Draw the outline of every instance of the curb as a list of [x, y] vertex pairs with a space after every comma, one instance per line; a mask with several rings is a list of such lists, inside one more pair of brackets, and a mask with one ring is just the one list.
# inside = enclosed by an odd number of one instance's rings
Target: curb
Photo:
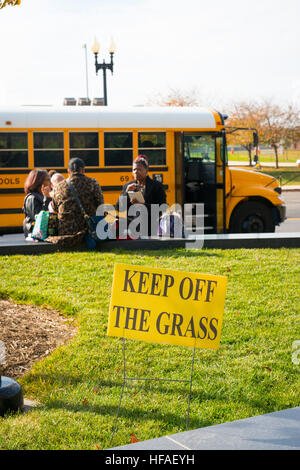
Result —
[[170, 435], [126, 445], [112, 448], [106, 450], [111, 451], [115, 450], [122, 451], [139, 451], [137, 450], [150, 451], [152, 450], [161, 451], [165, 450], [172, 451], [221, 450], [300, 450], [300, 407], [296, 407], [279, 411], [251, 417], [225, 423], [205, 427]]
[[[276, 233], [246, 234], [235, 234], [207, 235], [196, 237], [193, 239], [160, 239], [159, 237], [150, 239], [130, 240], [110, 240], [98, 242], [96, 247], [95, 252], [99, 251], [106, 252], [115, 249], [122, 249], [130, 251], [147, 250], [154, 250], [178, 248], [188, 250], [217, 249], [239, 249], [243, 248], [247, 249], [258, 248], [300, 248], [300, 232], [280, 232]], [[21, 233], [19, 237], [6, 235], [0, 241], [0, 255], [33, 255], [72, 251], [88, 251], [85, 245], [63, 250], [54, 245], [44, 242], [33, 243], [25, 241]]]

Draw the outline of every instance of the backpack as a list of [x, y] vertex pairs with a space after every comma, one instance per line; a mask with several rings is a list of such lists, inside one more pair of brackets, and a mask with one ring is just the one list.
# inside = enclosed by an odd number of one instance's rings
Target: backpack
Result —
[[179, 213], [170, 211], [172, 212], [167, 212], [162, 215], [159, 222], [158, 233], [159, 236], [168, 236], [172, 238], [177, 237], [181, 238], [185, 238], [183, 226], [182, 219]]

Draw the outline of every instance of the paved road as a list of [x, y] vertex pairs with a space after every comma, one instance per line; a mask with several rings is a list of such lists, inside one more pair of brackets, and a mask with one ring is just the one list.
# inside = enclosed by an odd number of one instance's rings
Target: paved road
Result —
[[[286, 202], [287, 208], [287, 220], [276, 228], [276, 232], [300, 232], [300, 186], [296, 186], [297, 190], [295, 191], [283, 191], [282, 195]], [[239, 166], [244, 167], [250, 169], [250, 168], [245, 162], [237, 161], [229, 161], [229, 166]], [[278, 167], [291, 167], [298, 168], [297, 163], [284, 162], [286, 163], [280, 163]], [[263, 162], [262, 165], [275, 168], [275, 162]]]
[[276, 232], [300, 232], [300, 191], [283, 191], [282, 195], [286, 203], [287, 209], [287, 220], [282, 224], [276, 228]]

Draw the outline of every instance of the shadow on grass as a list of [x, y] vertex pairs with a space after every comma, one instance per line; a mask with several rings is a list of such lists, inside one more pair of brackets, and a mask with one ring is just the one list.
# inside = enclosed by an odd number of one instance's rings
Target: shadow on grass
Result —
[[[119, 411], [119, 404], [107, 404], [99, 405], [84, 403], [73, 405], [66, 403], [62, 400], [56, 400], [43, 406], [43, 410], [58, 410], [63, 409], [75, 413], [87, 413], [98, 414], [102, 416], [110, 416], [112, 420], [112, 428], [115, 419], [122, 420], [127, 419], [129, 423], [136, 423], [155, 419], [156, 422], [161, 422], [166, 427], [168, 422], [172, 428], [177, 427], [182, 430], [181, 432], [186, 431], [186, 423], [188, 406], [182, 408], [182, 414], [167, 412], [163, 406], [159, 409], [147, 409], [144, 407], [134, 405], [125, 406], [122, 402]], [[199, 418], [193, 418], [189, 417], [188, 425], [188, 429], [194, 429], [200, 427], [207, 426], [208, 424], [199, 420]]]
[[[186, 430], [186, 421], [188, 409], [189, 389], [189, 382], [166, 382], [154, 380], [149, 381], [137, 380], [126, 380], [119, 413], [119, 420], [127, 419], [131, 422], [139, 422], [151, 420], [161, 421], [165, 430], [166, 426], [172, 428], [177, 427], [182, 428], [182, 432]], [[114, 420], [118, 413], [119, 401], [121, 396], [123, 381], [120, 373], [120, 380], [107, 380], [97, 379], [92, 383], [80, 374], [78, 376], [54, 375], [34, 375], [34, 382], [46, 381], [48, 390], [54, 384], [59, 388], [66, 388], [89, 382], [86, 401], [73, 404], [68, 403], [60, 398], [50, 400], [41, 407], [45, 410], [62, 409], [77, 413], [94, 413], [109, 416]], [[196, 390], [191, 388], [190, 413], [197, 407], [197, 409], [206, 402], [216, 401], [216, 411], [210, 419], [203, 419], [200, 412], [199, 416], [189, 417], [188, 429], [195, 429], [215, 425], [218, 414], [217, 403], [227, 404], [231, 402], [233, 406], [242, 404], [249, 405], [253, 411], [251, 414], [236, 419], [240, 419], [273, 412], [291, 407], [290, 403], [279, 403], [270, 396], [263, 396], [249, 397], [245, 395], [234, 396], [222, 395], [217, 391]], [[151, 409], [147, 409], [151, 404], [145, 395], [145, 406], [136, 404], [136, 400], [143, 398], [138, 394], [143, 393], [147, 394], [151, 393], [157, 395], [161, 394], [159, 401], [159, 408], [154, 402]], [[89, 403], [89, 400], [100, 400], [101, 396], [108, 397], [111, 389], [119, 389], [119, 393], [114, 392], [112, 399], [115, 403], [110, 403], [101, 405]], [[180, 396], [182, 414], [166, 410], [164, 402], [171, 404], [174, 396], [174, 404], [178, 404], [178, 396]], [[93, 387], [98, 391], [92, 392]]]
[[[157, 378], [151, 378], [143, 377], [136, 380], [126, 379], [125, 392], [139, 393], [143, 391], [147, 393], [151, 392], [156, 393], [161, 393], [165, 395], [172, 395], [175, 393], [186, 397], [188, 401], [189, 389], [190, 384], [189, 379], [176, 380], [160, 380]], [[25, 379], [23, 386], [34, 386], [43, 383], [50, 389], [54, 386], [59, 389], [63, 389], [81, 384], [82, 385], [89, 381], [81, 375], [76, 376], [56, 375], [38, 374], [30, 375], [30, 372]], [[100, 391], [102, 388], [107, 389], [117, 388], [121, 389], [123, 385], [123, 380], [122, 373], [120, 373], [120, 378], [115, 380], [110, 380], [96, 379], [90, 386], [91, 391], [94, 388]], [[195, 399], [198, 395], [192, 389], [192, 395]], [[204, 399], [208, 399], [207, 395]]]
[[95, 250], [89, 250], [85, 247], [79, 247], [76, 249], [51, 249], [38, 252], [23, 253], [13, 252], [9, 254], [14, 255], [21, 255], [25, 257], [41, 257], [59, 253], [61, 254], [66, 253], [70, 254], [83, 253], [96, 255], [94, 253], [108, 254], [112, 253], [116, 255], [128, 255], [133, 254], [136, 256], [144, 256], [153, 257], [166, 256], [192, 258], [201, 256], [204, 257], [221, 257], [222, 255], [215, 252], [211, 253], [212, 250], [217, 250], [221, 251], [221, 248], [191, 248], [188, 249], [184, 248], [176, 248], [146, 249], [137, 247], [133, 248], [105, 248], [102, 244], [101, 247]]
[[[195, 252], [193, 249], [177, 248], [164, 248], [160, 250], [155, 249], [151, 250], [147, 249], [139, 249], [136, 255], [139, 256], [157, 257], [169, 255], [173, 257], [178, 257], [193, 258], [201, 256], [204, 257], [221, 257], [221, 254], [215, 252], [211, 253], [212, 249], [205, 248], [199, 249], [195, 248]], [[101, 253], [113, 253], [119, 255], [125, 255], [133, 251], [120, 248], [115, 248], [110, 250], [101, 249]]]
[[[154, 419], [160, 421], [164, 424], [168, 423], [173, 426], [180, 427], [185, 431], [188, 408], [189, 390], [189, 381], [184, 382], [164, 382], [153, 379], [146, 381], [142, 380], [126, 380], [124, 390], [120, 407], [119, 418], [123, 418], [141, 421]], [[115, 419], [118, 412], [119, 402], [121, 395], [123, 382], [121, 373], [120, 380], [97, 380], [89, 386], [90, 390], [85, 394], [87, 395], [86, 402], [81, 402], [74, 404], [68, 403], [62, 399], [52, 399], [42, 405], [43, 410], [62, 409], [77, 413], [95, 413], [103, 415], [108, 415]], [[59, 389], [65, 389], [84, 384], [85, 378], [80, 375], [76, 376], [56, 375], [37, 374], [32, 377], [28, 376], [27, 385], [44, 383], [43, 382], [47, 384], [47, 389], [51, 389], [54, 384]], [[157, 395], [162, 394], [161, 400], [159, 400], [159, 405], [153, 403], [152, 410], [147, 409], [149, 402], [145, 396], [145, 407], [135, 405], [136, 395], [140, 400], [143, 392], [146, 394], [152, 393]], [[180, 397], [182, 404], [182, 414], [180, 415], [174, 412], [168, 412], [163, 405], [164, 401], [172, 402], [172, 396]], [[103, 396], [107, 398], [111, 389], [118, 389], [119, 393], [114, 392], [114, 398], [115, 404], [106, 404], [100, 405], [88, 403], [92, 396], [92, 400], [99, 400]], [[207, 422], [203, 422], [197, 418], [189, 418], [189, 428], [202, 427], [212, 423]], [[191, 391], [191, 407], [193, 399], [197, 398], [198, 394]], [[126, 400], [131, 402], [127, 409], [124, 404]], [[98, 391], [92, 392], [93, 387]]]

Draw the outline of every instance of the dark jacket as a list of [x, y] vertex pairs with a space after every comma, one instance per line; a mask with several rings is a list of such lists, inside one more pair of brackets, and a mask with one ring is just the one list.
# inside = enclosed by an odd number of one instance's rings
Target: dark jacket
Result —
[[[146, 181], [144, 196], [146, 208], [150, 208], [151, 204], [161, 204], [166, 203], [166, 196], [165, 191], [162, 184], [159, 182], [150, 178], [151, 177], [147, 176]], [[121, 196], [127, 196], [127, 203], [128, 209], [131, 206], [130, 199], [127, 192], [127, 188], [130, 184], [137, 183], [136, 181], [130, 181], [123, 186]], [[116, 209], [119, 210], [119, 204], [120, 200], [119, 199], [116, 205]]]
[[23, 211], [25, 215], [25, 218], [23, 222], [23, 231], [26, 238], [32, 231], [35, 220], [35, 216], [42, 210], [48, 210], [48, 207], [51, 200], [50, 198], [45, 198], [41, 193], [33, 192], [26, 195], [24, 202]]
[[[151, 179], [148, 175], [146, 179], [145, 189], [144, 193], [145, 205], [148, 211], [148, 230], [149, 236], [151, 233], [151, 205], [156, 204], [160, 205], [166, 203], [166, 195], [163, 186], [159, 181]], [[132, 205], [129, 196], [127, 192], [127, 187], [133, 183], [138, 183], [135, 181], [130, 181], [123, 186], [121, 196], [127, 197], [127, 211]], [[118, 203], [117, 201], [116, 207], [117, 211], [122, 212], [123, 208], [119, 198]]]

